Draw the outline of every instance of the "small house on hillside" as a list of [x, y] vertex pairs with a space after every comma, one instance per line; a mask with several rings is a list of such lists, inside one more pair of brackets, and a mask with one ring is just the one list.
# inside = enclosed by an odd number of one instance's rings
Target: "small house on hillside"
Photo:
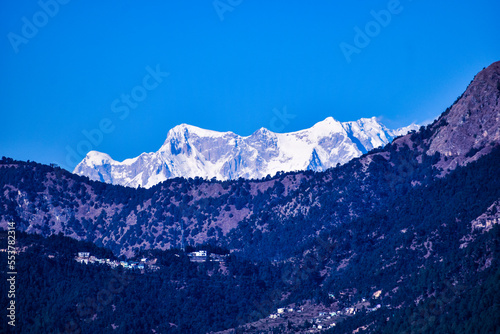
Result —
[[202, 257], [206, 257], [207, 255], [207, 251], [205, 250], [199, 250], [201, 251], [197, 251], [189, 253], [188, 256]]
[[207, 251], [205, 250], [199, 250], [201, 251], [197, 251], [189, 253], [188, 255], [191, 261], [196, 262], [203, 262], [207, 260]]

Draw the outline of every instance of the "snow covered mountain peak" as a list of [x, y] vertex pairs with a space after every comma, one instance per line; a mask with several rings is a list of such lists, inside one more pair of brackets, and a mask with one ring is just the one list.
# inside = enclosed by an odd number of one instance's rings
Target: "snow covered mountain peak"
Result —
[[114, 161], [108, 154], [96, 151], [89, 151], [87, 155], [85, 160], [89, 165], [100, 164], [111, 163], [109, 162]]
[[220, 132], [201, 128], [191, 125], [183, 123], [179, 125], [178, 125], [173, 128], [168, 132], [167, 137], [170, 135], [174, 136], [179, 134], [186, 135], [193, 134], [199, 137], [219, 137], [223, 136], [227, 134], [231, 134], [231, 132]]
[[320, 136], [329, 134], [333, 132], [338, 132], [342, 131], [342, 123], [336, 120], [332, 117], [327, 117], [326, 119], [315, 124], [309, 129], [298, 131], [301, 132], [307, 132], [311, 130], [316, 134], [314, 135]]
[[265, 128], [261, 128], [248, 136], [240, 136], [232, 132], [221, 132], [209, 130], [186, 124], [181, 124], [169, 130], [165, 142], [157, 152], [143, 153], [138, 157], [118, 162], [105, 153], [92, 151], [76, 166], [74, 173], [104, 182], [134, 187], [141, 186], [147, 188], [167, 179], [175, 177], [189, 177], [216, 178], [221, 180], [243, 178], [261, 178], [282, 171], [307, 170], [321, 171], [334, 166], [345, 163], [372, 149], [389, 143], [393, 138], [419, 128], [413, 124], [403, 129], [389, 130], [374, 117], [366, 118], [351, 122], [340, 122], [329, 116], [324, 120], [315, 124], [311, 128], [289, 133], [275, 133]]

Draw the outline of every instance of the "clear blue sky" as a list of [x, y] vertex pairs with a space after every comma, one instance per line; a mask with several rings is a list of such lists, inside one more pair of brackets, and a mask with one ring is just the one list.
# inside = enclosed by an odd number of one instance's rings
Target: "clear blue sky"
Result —
[[[248, 135], [263, 126], [282, 133], [309, 127], [331, 115], [342, 122], [377, 115], [388, 127], [400, 127], [414, 122], [423, 123], [436, 117], [460, 95], [476, 73], [500, 58], [500, 2], [496, 0], [484, 1], [435, 1], [425, 0], [377, 1], [263, 1], [236, 0], [198, 1], [132, 1], [126, 0], [92, 1], [60, 0], [59, 8], [54, 7], [54, 0], [41, 0], [46, 4], [45, 12], [37, 1], [2, 1], [0, 13], [0, 126], [0, 155], [46, 163], [53, 162], [70, 169], [87, 148], [109, 153], [114, 159], [120, 160], [159, 149], [172, 126], [184, 123], [210, 129]], [[378, 24], [371, 13], [391, 9], [390, 18], [382, 15]], [[369, 29], [369, 41], [357, 37], [356, 26], [365, 33]], [[277, 117], [276, 110], [283, 113], [283, 107], [290, 116], [283, 122]], [[342, 50], [341, 43], [352, 47], [347, 58]], [[82, 131], [93, 134], [93, 144], [86, 138]], [[69, 149], [74, 150], [77, 157], [68, 158]], [[157, 70], [162, 73], [151, 76]]]

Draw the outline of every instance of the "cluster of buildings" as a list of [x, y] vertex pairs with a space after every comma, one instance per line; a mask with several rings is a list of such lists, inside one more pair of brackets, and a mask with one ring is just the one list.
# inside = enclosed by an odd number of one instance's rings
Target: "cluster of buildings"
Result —
[[[294, 308], [278, 308], [276, 313], [269, 315], [269, 318], [274, 319], [276, 319], [280, 317], [286, 313], [292, 313], [294, 312]], [[298, 313], [302, 312], [302, 310], [297, 310]]]
[[[147, 258], [143, 258], [138, 261], [123, 261], [113, 260], [105, 258], [98, 258], [90, 254], [90, 252], [78, 252], [75, 260], [80, 263], [91, 264], [97, 263], [102, 264], [106, 264], [113, 268], [120, 266], [127, 269], [137, 269], [142, 270], [146, 269], [153, 270], [157, 270], [160, 268], [156, 264], [156, 259], [152, 260], [148, 260]], [[195, 262], [202, 262], [209, 261], [220, 262], [224, 262], [228, 255], [210, 254], [205, 250], [201, 250], [189, 253], [188, 254], [190, 261]]]
[[[364, 310], [368, 313], [375, 311], [381, 308], [382, 304], [376, 304], [375, 306], [371, 306], [373, 301], [377, 299], [381, 296], [382, 291], [380, 290], [373, 294], [371, 303], [367, 298], [363, 298], [344, 308], [335, 310], [336, 311], [326, 309], [320, 310], [307, 306], [301, 306], [296, 309], [291, 307], [283, 308], [279, 308], [273, 313], [269, 315], [269, 319], [282, 319], [276, 321], [280, 322], [292, 319], [292, 322], [299, 323], [304, 323], [304, 320], [308, 321], [311, 325], [307, 333], [318, 333], [331, 328], [335, 327], [337, 322], [348, 317], [354, 316], [360, 311]], [[330, 293], [329, 297], [335, 300], [335, 295]]]
[[[338, 312], [319, 312], [317, 317], [313, 317], [309, 320], [312, 322], [312, 327], [311, 332], [317, 332], [317, 330], [322, 330], [332, 328], [336, 326], [336, 322], [333, 322], [333, 317], [338, 316]], [[290, 314], [295, 312], [300, 313], [304, 312], [302, 308], [296, 310], [293, 308], [278, 308], [276, 312], [268, 316], [270, 319], [287, 318]]]
[[334, 312], [319, 312], [317, 317], [312, 318], [313, 327], [311, 328], [321, 330], [332, 328], [336, 326], [336, 324], [334, 321], [334, 317], [338, 317], [340, 315], [339, 312], [338, 312], [332, 311]]
[[227, 256], [228, 255], [211, 254], [209, 253], [205, 250], [200, 250], [194, 252], [188, 253], [188, 256], [192, 262], [202, 262], [209, 261], [220, 262], [224, 262]]
[[143, 258], [139, 261], [124, 261], [112, 260], [105, 258], [101, 259], [96, 257], [92, 255], [88, 252], [79, 252], [75, 258], [77, 262], [86, 264], [90, 263], [92, 264], [96, 263], [109, 265], [111, 268], [115, 268], [121, 266], [126, 269], [134, 269], [143, 270], [147, 268], [153, 270], [157, 270], [160, 268], [155, 265], [156, 260], [148, 260], [147, 258]]

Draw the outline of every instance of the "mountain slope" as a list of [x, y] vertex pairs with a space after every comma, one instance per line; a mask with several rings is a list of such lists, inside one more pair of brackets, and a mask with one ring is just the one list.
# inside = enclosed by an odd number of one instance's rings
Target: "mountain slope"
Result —
[[210, 179], [214, 177], [221, 180], [244, 178], [249, 179], [258, 179], [284, 171], [308, 170], [321, 171], [349, 161], [375, 148], [387, 144], [396, 136], [402, 135], [419, 127], [413, 125], [397, 130], [389, 130], [374, 118], [342, 123], [330, 117], [310, 128], [292, 133], [273, 133], [263, 127], [248, 137], [239, 136], [231, 132], [216, 132], [184, 124], [177, 126], [169, 131], [165, 142], [157, 152], [144, 153], [137, 157], [120, 162], [114, 161], [108, 154], [92, 151], [76, 166], [74, 173], [99, 181], [133, 187], [141, 186], [148, 188], [167, 179], [177, 177], [200, 177]]
[[[225, 291], [225, 284], [247, 294], [245, 301], [234, 295], [220, 307], [240, 305], [224, 316], [210, 315], [203, 319], [216, 319], [212, 328], [227, 328], [249, 323], [248, 332], [257, 332], [257, 323], [279, 307], [315, 304], [332, 311], [345, 310], [369, 298], [370, 308], [380, 303], [378, 310], [360, 308], [355, 316], [342, 314], [336, 330], [340, 332], [426, 332], [431, 328], [438, 332], [471, 332], [475, 328], [498, 328], [498, 274], [500, 248], [498, 210], [500, 199], [500, 105], [500, 63], [496, 63], [479, 73], [459, 99], [431, 125], [399, 138], [382, 148], [375, 149], [338, 167], [321, 172], [306, 171], [285, 173], [259, 180], [213, 180], [173, 178], [147, 189], [118, 186], [90, 180], [58, 168], [4, 158], [0, 162], [0, 227], [6, 229], [8, 221], [15, 221], [17, 230], [49, 236], [61, 233], [76, 239], [90, 241], [129, 258], [142, 253], [192, 245], [213, 244], [229, 249], [232, 257], [226, 268], [210, 269], [193, 288], [193, 294], [183, 295], [188, 281], [170, 280], [182, 297], [170, 304], [168, 297], [147, 300], [141, 305], [160, 305], [161, 312], [155, 311], [155, 322], [165, 326], [163, 311], [174, 310], [168, 321], [177, 321], [177, 307], [202, 297], [210, 301], [212, 291]], [[296, 332], [308, 332], [307, 323], [288, 325]], [[151, 290], [163, 284], [151, 281]], [[317, 151], [313, 162], [317, 164], [321, 157]], [[221, 292], [219, 301], [227, 297], [228, 292]], [[183, 319], [186, 325], [193, 321], [188, 317]], [[81, 324], [92, 325], [85, 317]], [[176, 143], [174, 151], [182, 150]]]
[[429, 127], [428, 132], [432, 132], [432, 136], [426, 141], [429, 145], [428, 154], [440, 153], [442, 158], [438, 167], [448, 170], [452, 169], [457, 165], [462, 165], [475, 160], [481, 156], [490, 152], [492, 146], [487, 144], [500, 142], [500, 97], [500, 62], [495, 62], [486, 69], [478, 73], [468, 88], [455, 104], [450, 108], [435, 122]]
[[[19, 221], [19, 229], [45, 235], [61, 232], [74, 238], [88, 240], [107, 247], [118, 253], [130, 255], [139, 249], [179, 247], [183, 239], [193, 245], [215, 241], [246, 252], [246, 256], [256, 258], [263, 257], [286, 258], [294, 254], [298, 246], [306, 242], [309, 237], [330, 226], [349, 224], [352, 220], [369, 214], [395, 194], [403, 194], [418, 186], [425, 186], [433, 182], [436, 176], [453, 170], [457, 163], [442, 167], [443, 162], [460, 161], [464, 164], [477, 158], [500, 143], [496, 135], [483, 137], [481, 142], [456, 137], [444, 138], [440, 134], [454, 133], [447, 128], [455, 127], [454, 120], [448, 117], [462, 111], [460, 99], [435, 122], [415, 133], [398, 138], [382, 149], [377, 149], [339, 167], [321, 173], [307, 172], [281, 173], [275, 177], [260, 180], [206, 181], [200, 178], [188, 179], [177, 178], [168, 180], [149, 189], [126, 188], [95, 182], [60, 170], [33, 164], [24, 164], [6, 160], [1, 163], [3, 195], [0, 204], [0, 227], [12, 220]], [[471, 114], [480, 116], [467, 118], [461, 126], [473, 127], [484, 118], [492, 121], [487, 126], [498, 130], [500, 109], [498, 102], [500, 92], [497, 87], [489, 85], [484, 93], [488, 98], [471, 109]], [[465, 92], [466, 96], [483, 84], [483, 77], [496, 77], [500, 71], [496, 63], [478, 75]], [[449, 157], [431, 149], [438, 141], [448, 142], [461, 149]], [[493, 105], [493, 108], [481, 109], [481, 105]]]
[[[359, 307], [356, 315], [333, 317], [337, 325], [333, 332], [351, 333], [362, 326], [367, 333], [423, 332], [430, 327], [436, 332], [490, 332], [499, 326], [498, 310], [499, 278], [500, 225], [494, 223], [487, 231], [475, 225], [482, 212], [492, 213], [487, 204], [500, 197], [500, 179], [496, 178], [500, 164], [500, 150], [497, 146], [491, 153], [464, 167], [460, 167], [426, 187], [416, 187], [404, 195], [398, 193], [378, 207], [373, 213], [354, 220], [349, 225], [331, 226], [302, 246], [297, 255], [284, 261], [270, 261], [264, 258], [258, 262], [243, 261], [233, 253], [222, 268], [216, 263], [195, 264], [180, 250], [165, 252], [145, 252], [147, 257], [159, 257], [160, 271], [143, 274], [127, 271], [127, 288], [119, 291], [113, 299], [113, 306], [99, 303], [99, 293], [111, 279], [123, 277], [104, 266], [86, 266], [77, 264], [72, 258], [75, 252], [89, 247], [54, 235], [47, 239], [31, 237], [18, 232], [18, 246], [23, 249], [18, 258], [19, 271], [26, 273], [19, 280], [19, 326], [29, 333], [28, 328], [62, 326], [71, 321], [84, 332], [114, 333], [112, 324], [123, 326], [134, 332], [144, 331], [154, 328], [157, 332], [178, 333], [202, 333], [233, 328], [232, 332], [251, 333], [273, 332], [270, 328], [284, 326], [275, 332], [307, 333], [314, 318], [322, 320], [323, 329], [328, 322], [325, 316], [321, 318], [318, 312], [341, 312], [355, 306]], [[303, 313], [287, 313], [273, 323], [268, 317], [279, 307], [304, 309]], [[44, 296], [50, 303], [29, 303], [31, 295]], [[30, 246], [27, 240], [43, 240], [43, 248]], [[56, 248], [64, 250], [64, 256], [57, 256]], [[467, 245], [462, 247], [463, 236], [467, 236]], [[147, 309], [146, 317], [138, 315]], [[81, 303], [87, 306], [82, 313]], [[93, 254], [98, 250], [89, 248]]]

